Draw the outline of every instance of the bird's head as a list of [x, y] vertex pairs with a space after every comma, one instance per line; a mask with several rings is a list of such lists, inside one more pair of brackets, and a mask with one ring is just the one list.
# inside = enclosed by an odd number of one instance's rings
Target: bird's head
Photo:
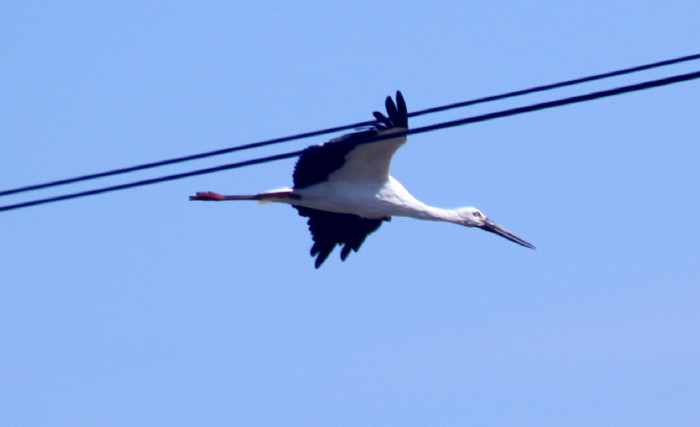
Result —
[[535, 246], [502, 227], [484, 215], [479, 209], [472, 207], [463, 207], [456, 210], [459, 224], [468, 227], [477, 227], [496, 234], [520, 245], [533, 249], [535, 249]]

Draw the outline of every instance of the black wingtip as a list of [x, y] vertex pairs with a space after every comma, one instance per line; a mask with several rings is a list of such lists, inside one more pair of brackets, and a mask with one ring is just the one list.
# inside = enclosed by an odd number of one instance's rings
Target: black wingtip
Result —
[[396, 95], [396, 101], [398, 108], [399, 113], [403, 114], [407, 114], [407, 106], [404, 98], [401, 92], [397, 90]]
[[387, 98], [386, 105], [387, 111], [392, 122], [394, 127], [408, 128], [408, 117], [407, 106], [404, 98], [401, 92], [397, 90], [395, 98], [396, 98], [396, 102], [389, 97]]
[[388, 115], [375, 111], [373, 114], [377, 122], [374, 126], [377, 130], [384, 130], [397, 127], [400, 128], [408, 128], [408, 115], [406, 103], [401, 91], [396, 92], [395, 101], [391, 96], [387, 96], [385, 100], [385, 107]]
[[374, 110], [373, 115], [378, 122], [381, 122], [374, 125], [378, 129], [385, 129], [390, 128], [393, 126], [392, 121], [383, 114], [381, 112], [375, 111]]
[[345, 261], [350, 253], [350, 252], [352, 248], [349, 244], [346, 243], [343, 247], [340, 255], [341, 261]]
[[316, 256], [315, 260], [314, 265], [316, 269], [320, 268], [320, 267], [325, 261], [329, 256], [335, 246], [333, 245], [329, 247], [325, 246], [322, 246], [316, 243], [311, 247], [310, 254], [312, 257]]
[[319, 269], [328, 257], [330, 255], [330, 251], [324, 251], [319, 253], [315, 260], [314, 265], [316, 269]]
[[399, 114], [398, 110], [396, 105], [393, 99], [389, 96], [388, 95], [385, 101], [385, 107], [389, 117], [393, 118]]

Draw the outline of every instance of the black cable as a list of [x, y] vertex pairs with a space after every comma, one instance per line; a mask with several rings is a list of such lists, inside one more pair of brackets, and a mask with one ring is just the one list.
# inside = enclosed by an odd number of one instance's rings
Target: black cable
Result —
[[695, 54], [669, 60], [657, 62], [629, 68], [561, 82], [547, 85], [533, 87], [528, 89], [510, 92], [499, 95], [491, 96], [477, 99], [423, 110], [408, 114], [409, 117], [448, 110], [472, 105], [480, 103], [489, 102], [538, 92], [548, 90], [555, 89], [577, 84], [638, 72], [693, 60], [700, 59], [700, 54]]
[[0, 206], [0, 212], [10, 210], [65, 200], [88, 196], [109, 192], [174, 180], [231, 169], [278, 160], [294, 157], [300, 155], [302, 150], [298, 151], [249, 160], [220, 166], [171, 175], [150, 179], [143, 180], [129, 183], [69, 194], [5, 206]]
[[[435, 130], [459, 126], [466, 124], [479, 122], [572, 104], [667, 85], [700, 78], [700, 71], [650, 81], [582, 95], [505, 110], [458, 120], [450, 121], [394, 133], [368, 138], [362, 143], [368, 143], [404, 135], [423, 133]], [[303, 150], [296, 151], [204, 169], [145, 180], [119, 185], [59, 196], [10, 205], [0, 206], [0, 212], [59, 201], [152, 184], [242, 167], [299, 156]]]
[[[317, 136], [372, 125], [378, 122], [373, 120], [309, 132], [253, 143], [159, 161], [82, 176], [0, 191], [0, 197], [18, 193], [41, 189], [126, 173], [224, 154], [285, 142]], [[622, 75], [680, 63], [700, 59], [700, 53], [667, 60], [590, 76], [506, 93], [417, 111], [409, 113], [408, 118], [483, 103], [529, 94]]]

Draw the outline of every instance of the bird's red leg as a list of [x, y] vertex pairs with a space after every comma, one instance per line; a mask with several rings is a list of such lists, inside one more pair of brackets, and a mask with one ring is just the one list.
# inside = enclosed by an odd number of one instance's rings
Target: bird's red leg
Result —
[[220, 194], [213, 192], [197, 192], [196, 195], [192, 196], [189, 197], [189, 201], [190, 200], [217, 201], [226, 200], [226, 197]]

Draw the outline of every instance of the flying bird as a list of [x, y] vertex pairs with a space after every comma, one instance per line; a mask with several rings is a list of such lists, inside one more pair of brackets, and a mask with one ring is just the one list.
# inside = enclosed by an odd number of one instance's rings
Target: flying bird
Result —
[[289, 204], [297, 210], [300, 216], [308, 218], [308, 224], [314, 243], [311, 249], [311, 256], [315, 257], [315, 267], [319, 268], [337, 246], [342, 246], [340, 257], [343, 262], [352, 251], [357, 252], [367, 236], [377, 230], [384, 221], [389, 221], [394, 216], [410, 217], [424, 220], [443, 221], [469, 227], [476, 227], [499, 235], [520, 245], [533, 249], [533, 245], [500, 226], [483, 214], [479, 209], [472, 207], [445, 209], [430, 206], [416, 199], [389, 172], [391, 159], [396, 150], [405, 143], [408, 120], [406, 104], [401, 92], [396, 92], [396, 102], [388, 96], [385, 103], [387, 115], [377, 112], [372, 113], [377, 121], [372, 127], [342, 136], [321, 144], [311, 146], [302, 151], [293, 172], [293, 187], [272, 190], [250, 195], [223, 195], [212, 192], [199, 192], [189, 200], [217, 201], [230, 200], [255, 200], [261, 202], [276, 202]]

